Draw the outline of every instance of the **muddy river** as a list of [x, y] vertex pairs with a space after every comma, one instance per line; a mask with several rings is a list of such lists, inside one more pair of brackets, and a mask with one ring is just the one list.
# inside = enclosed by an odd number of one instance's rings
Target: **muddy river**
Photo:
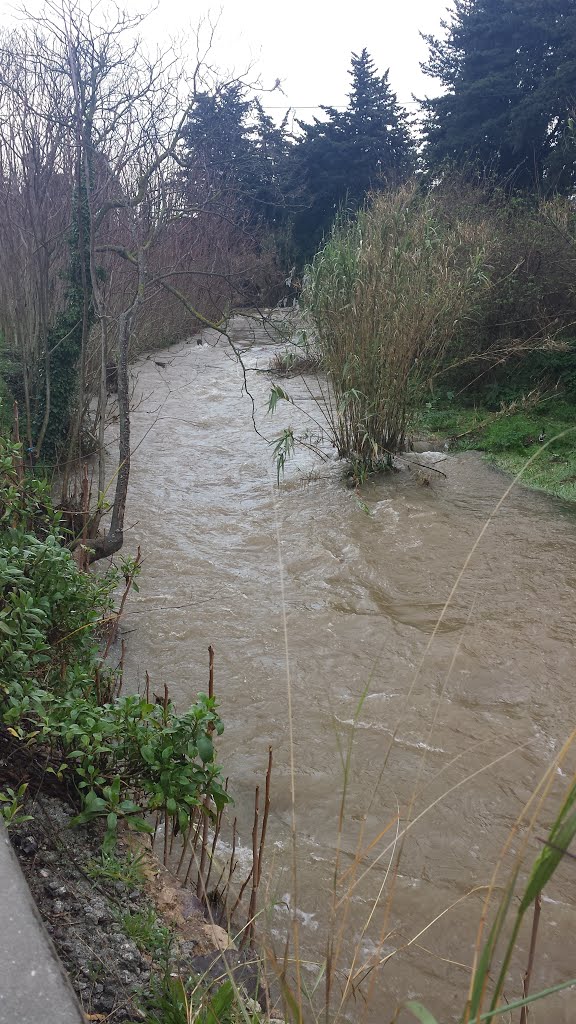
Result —
[[[131, 687], [142, 686], [146, 669], [159, 688], [166, 682], [177, 705], [184, 708], [207, 683], [207, 645], [216, 649], [216, 688], [226, 729], [218, 750], [231, 780], [243, 845], [249, 846], [254, 784], [262, 780], [269, 743], [273, 746], [275, 765], [260, 931], [280, 950], [291, 914], [297, 919], [303, 982], [312, 988], [326, 951], [327, 921], [335, 936], [333, 1001], [337, 1008], [349, 972], [361, 986], [346, 990], [346, 1019], [386, 1024], [404, 998], [419, 998], [444, 1022], [456, 1020], [465, 1000], [483, 893], [470, 891], [488, 881], [510, 828], [575, 722], [574, 589], [576, 582], [576, 516], [573, 508], [518, 486], [492, 516], [510, 480], [473, 453], [449, 455], [434, 474], [407, 467], [355, 492], [343, 486], [341, 464], [304, 451], [293, 460], [279, 489], [269, 446], [253, 427], [271, 439], [288, 423], [302, 427], [316, 383], [283, 382], [302, 408], [282, 407], [272, 418], [265, 413], [271, 378], [264, 372], [275, 350], [270, 333], [239, 319], [232, 335], [244, 353], [245, 375], [228, 344], [211, 334], [140, 360], [135, 366], [134, 456], [127, 516], [127, 551], [142, 545], [144, 567], [139, 595], [132, 595], [123, 624], [128, 634], [127, 667]], [[545, 897], [533, 988], [576, 976], [576, 862], [565, 860]], [[530, 1022], [576, 1021], [576, 992], [568, 991], [532, 1008]], [[532, 859], [575, 764], [568, 759], [557, 777], [527, 852]], [[521, 953], [511, 972], [508, 998], [518, 997], [526, 958]], [[487, 519], [493, 516], [446, 611], [443, 607]], [[290, 835], [296, 822], [296, 879]], [[337, 899], [333, 897], [334, 863], [338, 855]], [[511, 848], [517, 851], [526, 833], [522, 826]], [[402, 842], [395, 838], [409, 820], [413, 822]], [[340, 827], [342, 792], [346, 782], [346, 799]]]

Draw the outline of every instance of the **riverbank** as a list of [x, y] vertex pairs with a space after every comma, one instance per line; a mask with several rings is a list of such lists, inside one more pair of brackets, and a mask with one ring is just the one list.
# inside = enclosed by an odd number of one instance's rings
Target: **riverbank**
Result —
[[[213, 673], [210, 659], [208, 688], [181, 714], [174, 708], [165, 681], [157, 697], [147, 677], [143, 693], [122, 694], [124, 645], [114, 646], [128, 592], [138, 592], [140, 553], [99, 574], [81, 571], [44, 482], [22, 471], [22, 449], [0, 436], [2, 462], [0, 552], [0, 811], [34, 899], [89, 1019], [186, 1023], [188, 1005], [208, 1020], [213, 999], [227, 1011], [258, 992], [257, 975], [246, 974], [243, 957], [215, 918], [216, 906], [224, 909], [235, 865], [234, 854], [213, 873], [223, 812], [230, 799], [215, 753], [215, 740], [223, 731], [213, 692]], [[254, 929], [240, 927], [244, 950], [250, 947]], [[242, 987], [240, 997], [229, 979], [232, 971]], [[252, 886], [250, 905], [254, 914], [257, 885]], [[221, 983], [217, 993], [211, 989], [214, 973]], [[259, 874], [260, 858], [251, 866]], [[17, 918], [6, 926], [18, 929]]]
[[480, 450], [490, 463], [514, 475], [522, 472], [522, 484], [568, 501], [576, 501], [576, 405], [555, 397], [532, 404], [529, 399], [520, 399], [496, 411], [478, 404], [472, 408], [444, 398], [436, 403], [431, 403], [420, 412], [417, 421], [417, 432], [436, 438], [440, 446], [447, 444], [451, 451]]
[[179, 1009], [179, 999], [185, 991], [192, 1002], [207, 1009], [215, 992], [209, 993], [211, 984], [218, 988], [232, 976], [242, 999], [253, 1013], [257, 1006], [251, 1000], [260, 995], [258, 972], [253, 952], [239, 952], [225, 930], [214, 922], [212, 912], [157, 861], [143, 843], [137, 844], [125, 834], [112, 855], [102, 854], [103, 828], [70, 825], [75, 811], [65, 800], [40, 794], [25, 807], [31, 818], [10, 830], [11, 841], [37, 908], [88, 1020], [144, 1022], [186, 1021]]

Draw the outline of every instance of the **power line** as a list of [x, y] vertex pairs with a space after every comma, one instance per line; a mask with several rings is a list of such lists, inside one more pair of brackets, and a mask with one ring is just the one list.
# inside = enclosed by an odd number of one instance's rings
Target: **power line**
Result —
[[[347, 110], [349, 106], [345, 105], [319, 104], [313, 105], [300, 105], [287, 103], [283, 105], [272, 105], [262, 104], [263, 109], [268, 110], [284, 110], [288, 109], [303, 110], [301, 109], [308, 110], [320, 109], [327, 107], [337, 110]], [[419, 105], [418, 100], [411, 100], [399, 104], [402, 106]]]

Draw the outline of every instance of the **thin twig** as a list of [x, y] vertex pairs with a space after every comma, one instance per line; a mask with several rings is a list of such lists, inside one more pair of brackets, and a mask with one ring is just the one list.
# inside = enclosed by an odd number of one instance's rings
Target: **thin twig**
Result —
[[214, 698], [214, 648], [210, 645], [208, 649], [209, 653], [209, 698]]
[[[541, 911], [542, 894], [538, 893], [534, 905], [533, 919], [528, 961], [523, 983], [523, 998], [528, 996], [534, 960], [538, 929]], [[523, 1006], [521, 1011], [520, 1020], [520, 1024], [527, 1024], [527, 1019], [529, 1010], [527, 1006]]]

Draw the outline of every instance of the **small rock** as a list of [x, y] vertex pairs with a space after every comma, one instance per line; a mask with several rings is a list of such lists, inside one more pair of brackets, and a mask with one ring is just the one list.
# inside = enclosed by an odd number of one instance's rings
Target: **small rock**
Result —
[[198, 942], [194, 940], [188, 940], [180, 943], [179, 950], [179, 954], [181, 959], [189, 958], [195, 955], [198, 951]]
[[106, 1012], [112, 1011], [115, 1005], [116, 999], [114, 992], [105, 992], [101, 995], [99, 995], [96, 1004], [99, 1010]]
[[202, 930], [206, 938], [212, 945], [214, 949], [219, 950], [236, 949], [227, 931], [218, 925], [207, 923], [202, 926]]
[[28, 857], [36, 854], [39, 848], [38, 843], [34, 835], [30, 834], [25, 836], [16, 836], [14, 839], [14, 843], [16, 847], [23, 855]]
[[55, 899], [53, 905], [53, 909], [54, 913], [59, 914], [63, 913], [65, 908], [64, 909], [64, 904], [60, 899]]
[[189, 918], [194, 914], [201, 914], [203, 917], [205, 910], [205, 906], [199, 898], [188, 890], [183, 889], [179, 897], [179, 903], [180, 909], [185, 920]]

